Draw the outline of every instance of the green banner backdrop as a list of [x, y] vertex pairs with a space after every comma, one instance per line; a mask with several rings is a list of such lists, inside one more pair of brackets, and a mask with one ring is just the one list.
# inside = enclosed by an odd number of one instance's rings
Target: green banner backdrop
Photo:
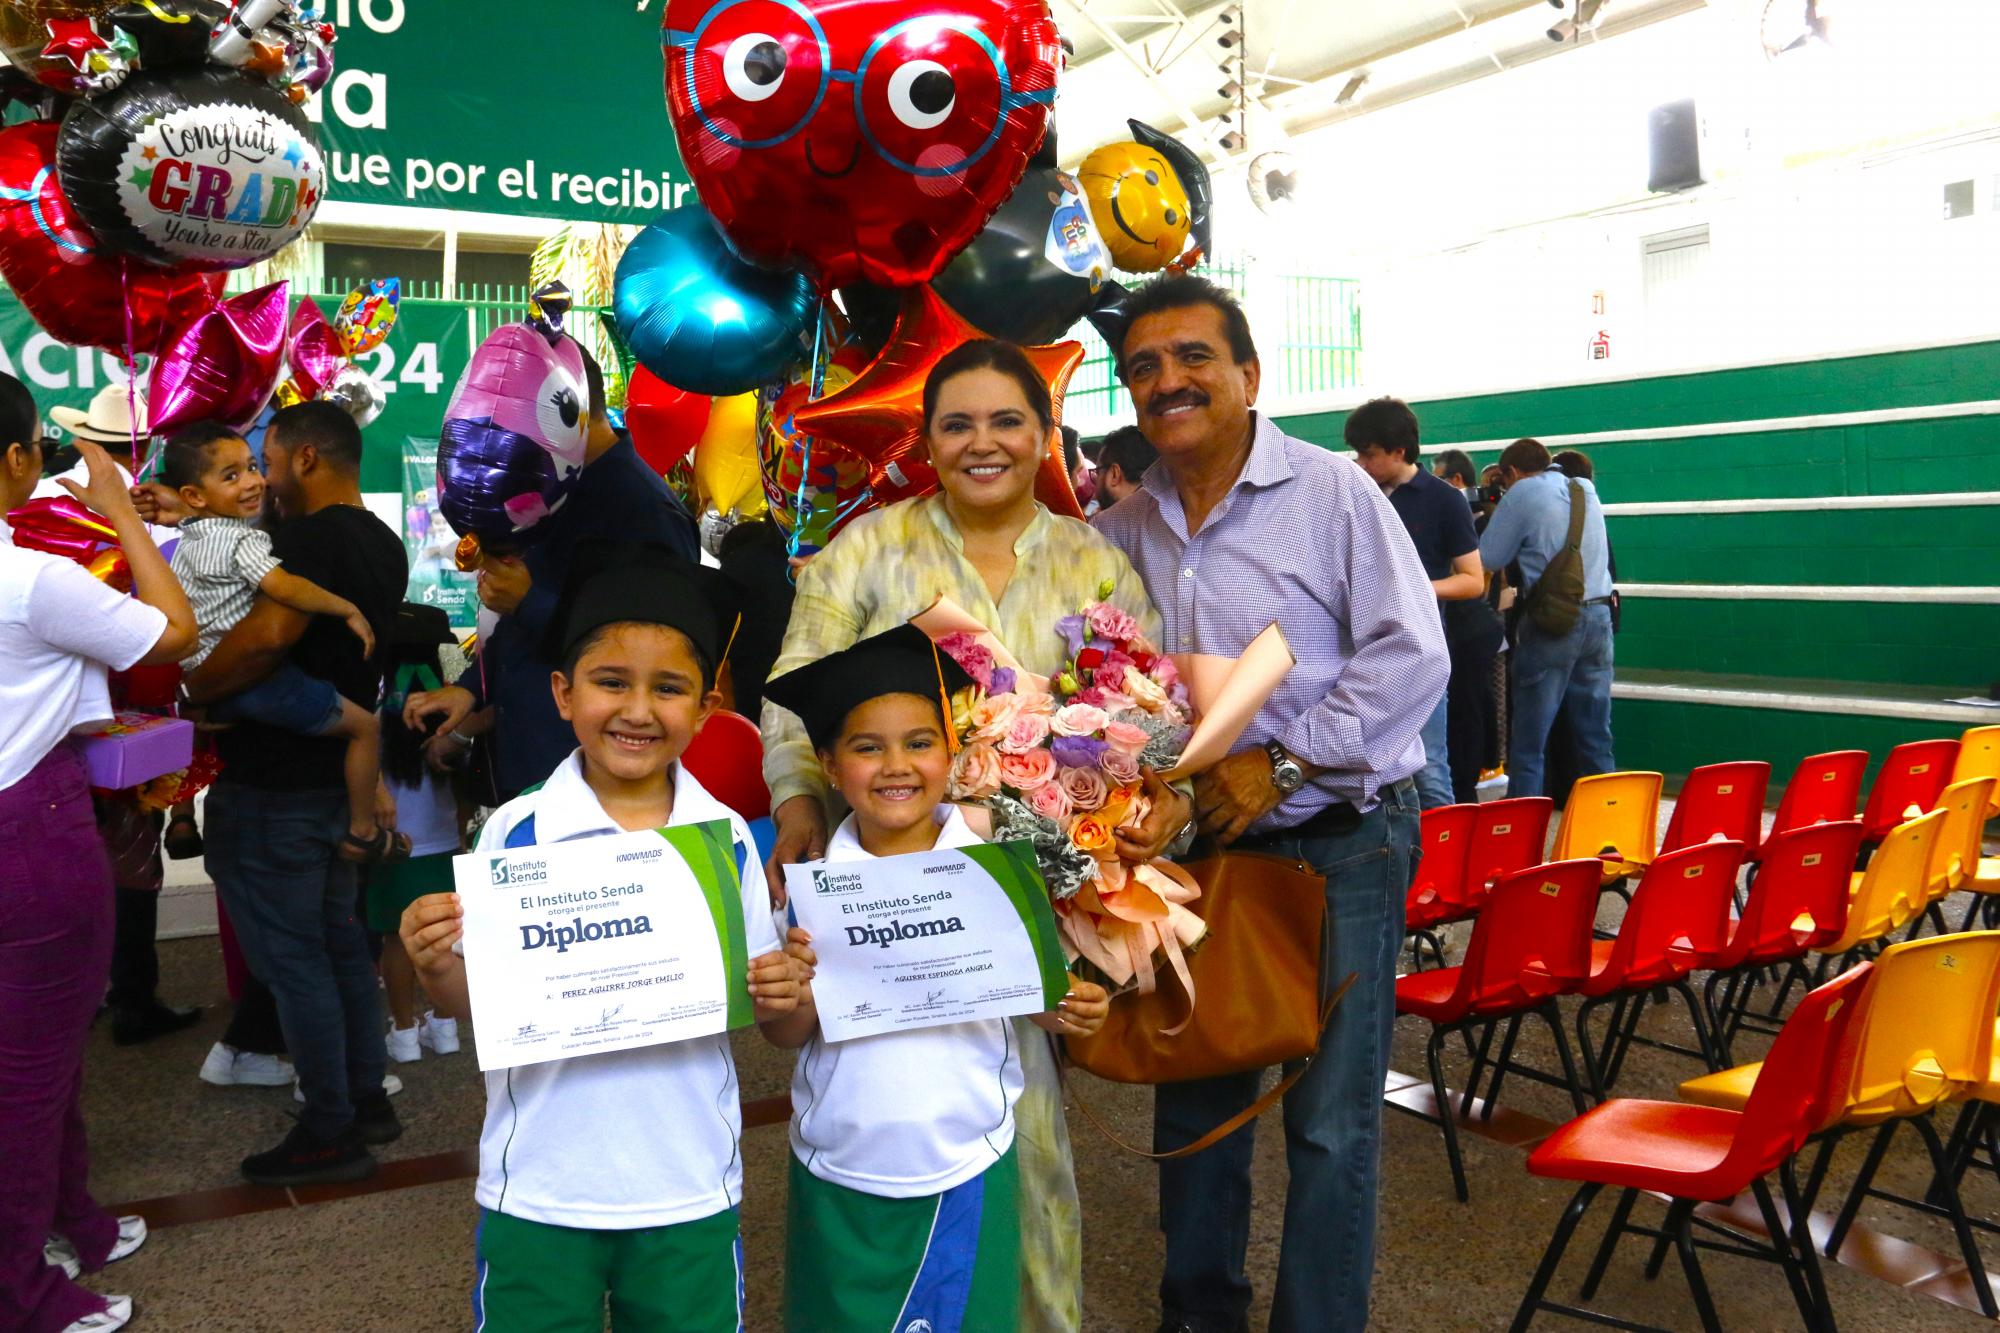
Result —
[[339, 30], [334, 79], [309, 106], [329, 160], [329, 199], [640, 224], [692, 191], [674, 145], [665, 105], [659, 9], [609, 1], [491, 0], [476, 5], [434, 0], [328, 0], [326, 11]]

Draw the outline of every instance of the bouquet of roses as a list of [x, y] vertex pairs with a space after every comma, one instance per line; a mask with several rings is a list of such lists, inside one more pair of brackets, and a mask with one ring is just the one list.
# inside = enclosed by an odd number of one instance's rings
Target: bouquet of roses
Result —
[[1142, 636], [1134, 617], [1107, 602], [1109, 585], [1092, 601], [1054, 625], [1067, 647], [1063, 668], [1047, 681], [1001, 661], [981, 637], [963, 629], [936, 640], [977, 682], [953, 700], [952, 724], [961, 741], [947, 793], [953, 800], [981, 805], [990, 812], [995, 840], [1027, 840], [1034, 845], [1072, 964], [1081, 958], [1115, 988], [1153, 989], [1157, 953], [1189, 984], [1182, 953], [1200, 939], [1204, 923], [1184, 906], [1199, 893], [1186, 874], [1167, 862], [1131, 863], [1116, 850], [1117, 831], [1137, 827], [1152, 808], [1141, 774], [1173, 769], [1192, 730], [1188, 696], [1173, 662]]

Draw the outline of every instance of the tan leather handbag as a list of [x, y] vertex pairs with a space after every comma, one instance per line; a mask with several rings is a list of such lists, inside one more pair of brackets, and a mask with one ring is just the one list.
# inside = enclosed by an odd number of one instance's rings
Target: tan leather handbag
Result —
[[[1189, 907], [1207, 921], [1209, 931], [1187, 962], [1197, 998], [1190, 1021], [1187, 995], [1171, 970], [1162, 970], [1154, 993], [1128, 993], [1115, 999], [1104, 1027], [1092, 1037], [1065, 1039], [1070, 1064], [1114, 1082], [1158, 1084], [1216, 1076], [1309, 1059], [1318, 1049], [1321, 1032], [1353, 976], [1330, 986], [1322, 972], [1332, 930], [1325, 911], [1325, 877], [1300, 861], [1261, 853], [1230, 852], [1184, 865], [1203, 891]], [[1146, 1156], [1179, 1157], [1205, 1149], [1273, 1105], [1305, 1073], [1302, 1066], [1247, 1108], [1193, 1144], [1168, 1154], [1146, 1153], [1105, 1132], [1122, 1146]]]

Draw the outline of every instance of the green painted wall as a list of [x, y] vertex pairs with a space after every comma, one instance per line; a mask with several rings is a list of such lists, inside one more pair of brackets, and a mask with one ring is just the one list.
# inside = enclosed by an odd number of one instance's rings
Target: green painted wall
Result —
[[1945, 586], [2000, 583], [2000, 509], [1989, 507], [1644, 515], [1613, 515], [1610, 521], [1620, 580], [1643, 582], [1906, 585]]
[[1935, 687], [1941, 697], [1981, 691], [2000, 669], [2000, 606], [1867, 603], [1624, 598], [1615, 650], [1619, 667]]
[[1806, 755], [1841, 749], [1870, 750], [1869, 781], [1886, 752], [1897, 743], [1957, 735], [1958, 726], [1883, 718], [1689, 705], [1637, 700], [1616, 700], [1613, 711], [1614, 732], [1620, 766], [1681, 774], [1703, 763], [1737, 759], [1763, 759], [1773, 764], [1769, 799], [1775, 802], [1788, 775]]

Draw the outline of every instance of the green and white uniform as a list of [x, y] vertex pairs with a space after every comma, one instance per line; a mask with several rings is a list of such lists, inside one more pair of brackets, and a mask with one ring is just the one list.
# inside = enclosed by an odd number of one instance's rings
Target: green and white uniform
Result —
[[[1020, 1230], [1012, 1111], [1023, 1085], [1019, 1039], [1013, 1022], [982, 1020], [828, 1043], [815, 1032], [794, 1069], [786, 1277], [786, 1326], [796, 1333], [1015, 1333], [1019, 1298]], [[828, 841], [827, 861], [867, 859], [850, 814]], [[952, 807], [935, 843], [938, 848], [962, 847], [981, 841]]]
[[[719, 1034], [650, 1048], [576, 1057], [489, 1073], [476, 1197], [483, 1210], [474, 1316], [480, 1333], [601, 1329], [607, 1291], [617, 1328], [723, 1333], [740, 1327], [741, 1267], [735, 1213], [741, 1197], [739, 1092], [727, 1036]], [[504, 805], [481, 830], [478, 852], [621, 833], [584, 781], [580, 757], [573, 753], [542, 787]], [[748, 949], [752, 957], [780, 949], [758, 854], [746, 824], [675, 764], [671, 825], [727, 820], [737, 844]], [[658, 1323], [644, 1311], [675, 1309], [677, 1323]]]

